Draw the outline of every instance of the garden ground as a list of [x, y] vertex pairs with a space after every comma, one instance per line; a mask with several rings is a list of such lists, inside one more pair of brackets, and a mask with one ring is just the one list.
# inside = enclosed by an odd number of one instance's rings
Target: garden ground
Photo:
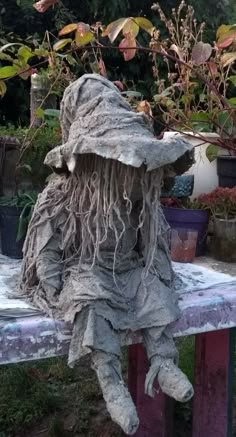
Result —
[[[83, 359], [75, 369], [68, 368], [65, 357], [60, 359], [50, 359], [38, 362], [4, 366], [0, 367], [0, 384], [1, 388], [0, 407], [0, 437], [120, 437], [125, 436], [116, 425], [112, 423], [106, 411], [105, 405], [94, 373], [90, 368], [88, 359]], [[175, 430], [174, 437], [191, 437], [191, 403], [183, 405], [176, 403], [175, 416]], [[194, 345], [193, 338], [184, 338], [179, 342], [180, 354], [180, 365], [190, 378], [193, 379]], [[127, 351], [124, 350], [123, 369], [125, 377], [127, 373]]]

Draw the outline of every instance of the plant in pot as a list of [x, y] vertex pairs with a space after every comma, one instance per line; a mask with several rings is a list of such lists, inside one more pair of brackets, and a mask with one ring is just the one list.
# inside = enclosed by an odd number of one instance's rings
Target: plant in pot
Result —
[[44, 117], [43, 122], [39, 129], [31, 128], [17, 128], [11, 125], [5, 126], [0, 126], [0, 154], [2, 150], [0, 185], [0, 195], [14, 196], [17, 191], [34, 190], [41, 190], [50, 171], [43, 163], [46, 155], [50, 149], [60, 143], [61, 139], [61, 134], [58, 128], [58, 123], [53, 120], [51, 116], [48, 120], [47, 111]]
[[175, 198], [161, 198], [161, 201], [164, 215], [168, 223], [172, 229], [190, 229], [198, 232], [196, 252], [196, 256], [201, 256], [205, 255], [206, 251], [207, 237], [208, 231], [209, 217], [209, 213], [207, 209], [204, 209], [205, 205], [203, 205], [199, 199], [192, 200], [184, 198]]
[[[22, 248], [29, 220], [37, 197], [37, 193], [41, 190], [45, 183], [45, 180], [50, 172], [43, 164], [44, 159], [47, 152], [60, 141], [60, 133], [54, 125], [50, 127], [45, 122], [38, 129], [32, 128], [29, 129], [17, 128], [10, 126], [4, 127], [0, 127], [0, 137], [5, 139], [9, 138], [17, 143], [17, 156], [13, 156], [9, 164], [6, 160], [3, 163], [1, 183], [0, 211], [1, 243], [2, 253], [13, 258], [22, 258]], [[11, 171], [6, 171], [9, 167], [11, 163]]]
[[1, 235], [1, 248], [3, 255], [18, 259], [22, 257], [22, 249], [28, 225], [32, 212], [37, 199], [37, 192], [28, 192], [9, 197], [5, 196], [0, 197], [0, 213]]
[[[236, 113], [236, 101], [235, 94], [236, 78], [233, 67], [236, 56], [235, 48], [236, 32], [236, 25], [223, 25], [217, 30], [216, 41], [211, 44], [203, 42], [205, 25], [196, 21], [193, 8], [182, 1], [177, 9], [173, 9], [171, 18], [167, 18], [157, 2], [153, 6], [167, 32], [167, 37], [162, 39], [159, 32], [154, 32], [150, 47], [159, 51], [153, 53], [155, 85], [157, 91], [153, 96], [152, 110], [155, 115], [166, 131], [175, 131], [177, 135], [182, 135], [196, 146], [203, 146], [196, 149], [196, 165], [190, 170], [196, 172], [197, 179], [194, 189], [194, 195], [210, 191], [218, 185], [215, 160], [217, 156], [217, 170], [219, 177], [219, 184], [223, 186], [234, 186], [236, 182], [236, 140], [235, 135]], [[159, 52], [163, 54], [164, 65], [160, 60]]]
[[213, 235], [211, 241], [211, 249], [213, 255], [216, 259], [227, 262], [236, 262], [236, 187], [228, 188], [218, 187], [210, 193], [199, 196], [199, 200], [205, 209], [209, 211], [212, 217], [213, 223]]

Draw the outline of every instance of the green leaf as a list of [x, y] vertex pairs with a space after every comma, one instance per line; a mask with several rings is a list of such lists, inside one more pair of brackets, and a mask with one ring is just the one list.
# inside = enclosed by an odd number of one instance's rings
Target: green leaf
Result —
[[232, 25], [228, 25], [222, 24], [217, 30], [216, 35], [217, 39], [218, 39], [228, 32], [232, 27]]
[[135, 39], [139, 32], [139, 26], [133, 18], [129, 18], [125, 24], [122, 31], [124, 36], [131, 34]]
[[125, 96], [130, 97], [141, 99], [142, 98], [142, 94], [140, 92], [129, 90], [131, 91], [125, 91], [121, 93], [121, 94]]
[[205, 122], [209, 121], [209, 114], [208, 114], [204, 112], [200, 112], [192, 114], [190, 120], [192, 121], [201, 122]]
[[34, 50], [34, 54], [40, 57], [47, 57], [49, 55], [49, 51], [43, 48], [39, 48]]
[[57, 51], [62, 49], [68, 44], [72, 42], [72, 39], [70, 38], [65, 38], [67, 39], [63, 39], [56, 42], [53, 46], [53, 50]]
[[218, 154], [219, 148], [215, 145], [210, 144], [207, 148], [206, 151], [206, 156], [209, 161], [210, 162], [214, 161], [217, 158]]
[[45, 109], [44, 111], [44, 115], [48, 116], [53, 117], [59, 118], [60, 114], [60, 110], [54, 109]]
[[122, 30], [126, 23], [129, 19], [127, 18], [121, 18], [109, 24], [105, 30], [102, 34], [102, 36], [108, 36], [111, 42], [113, 43], [119, 34]]
[[9, 48], [13, 46], [21, 46], [24, 44], [20, 43], [8, 43], [6, 44], [1, 47], [0, 48], [0, 52], [2, 52]]
[[224, 53], [221, 58], [221, 61], [224, 67], [225, 67], [233, 63], [236, 59], [236, 52], [232, 52], [230, 53]]
[[229, 76], [228, 79], [235, 87], [236, 85], [236, 75], [231, 75], [233, 76]]
[[229, 102], [231, 106], [235, 107], [236, 105], [236, 97], [231, 97], [233, 98], [228, 99], [228, 103]]
[[27, 63], [30, 58], [34, 56], [34, 54], [29, 47], [25, 46], [21, 46], [18, 51], [18, 57], [24, 60], [25, 63]]
[[151, 35], [152, 35], [154, 28], [152, 22], [147, 19], [143, 17], [135, 17], [134, 19], [135, 23], [137, 23], [140, 28], [144, 30]]
[[13, 59], [10, 55], [0, 52], [0, 60], [4, 60], [12, 62], [13, 60]]
[[230, 28], [228, 31], [224, 32], [222, 32], [221, 36], [218, 38], [217, 45], [218, 48], [223, 49], [229, 47], [236, 39], [236, 27], [234, 26], [230, 26]]
[[1, 80], [0, 81], [0, 95], [2, 98], [5, 94], [7, 90], [7, 87], [5, 81]]
[[36, 117], [40, 118], [44, 118], [45, 112], [42, 108], [38, 107], [40, 108], [36, 108], [35, 113]]
[[20, 168], [25, 169], [30, 173], [32, 173], [32, 167], [28, 164], [24, 164], [20, 165]]
[[9, 78], [13, 76], [18, 72], [18, 68], [17, 68], [14, 66], [4, 66], [6, 67], [1, 67], [0, 70], [0, 79], [4, 79]]
[[78, 23], [77, 30], [75, 36], [75, 41], [77, 46], [82, 46], [86, 45], [91, 42], [94, 38], [94, 34], [91, 32], [90, 27], [90, 26], [84, 23]]

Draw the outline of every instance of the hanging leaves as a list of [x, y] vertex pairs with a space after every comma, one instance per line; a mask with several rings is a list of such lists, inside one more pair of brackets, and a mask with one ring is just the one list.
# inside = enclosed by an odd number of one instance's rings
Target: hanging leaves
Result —
[[153, 24], [147, 19], [142, 17], [131, 17], [127, 18], [121, 18], [109, 24], [105, 30], [102, 34], [102, 36], [108, 36], [112, 44], [120, 33], [122, 31], [123, 35], [125, 36], [129, 34], [130, 34], [132, 38], [136, 38], [139, 32], [140, 28], [152, 35], [154, 28]]
[[120, 42], [119, 47], [120, 50], [123, 54], [125, 61], [129, 61], [129, 60], [133, 59], [136, 53], [136, 40], [133, 36], [129, 34]]
[[200, 41], [193, 47], [192, 54], [192, 60], [194, 64], [200, 65], [206, 63], [206, 62], [210, 57], [212, 53], [212, 47], [210, 44], [206, 43], [204, 43]]

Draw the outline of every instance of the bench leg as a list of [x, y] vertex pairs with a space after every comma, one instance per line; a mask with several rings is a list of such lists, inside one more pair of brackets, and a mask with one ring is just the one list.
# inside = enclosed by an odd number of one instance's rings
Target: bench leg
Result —
[[135, 437], [172, 437], [173, 413], [173, 401], [159, 391], [155, 396], [155, 398], [151, 398], [144, 393], [144, 387], [145, 379], [148, 368], [148, 363], [145, 351], [141, 344], [129, 346], [129, 364], [128, 375], [129, 389], [137, 409], [138, 414], [140, 421], [140, 425], [138, 430], [135, 435]]
[[195, 354], [195, 389], [194, 404], [193, 427], [193, 437], [232, 437], [232, 397], [233, 393], [234, 347], [234, 340], [235, 330], [231, 329], [217, 331], [201, 334], [196, 336]]

